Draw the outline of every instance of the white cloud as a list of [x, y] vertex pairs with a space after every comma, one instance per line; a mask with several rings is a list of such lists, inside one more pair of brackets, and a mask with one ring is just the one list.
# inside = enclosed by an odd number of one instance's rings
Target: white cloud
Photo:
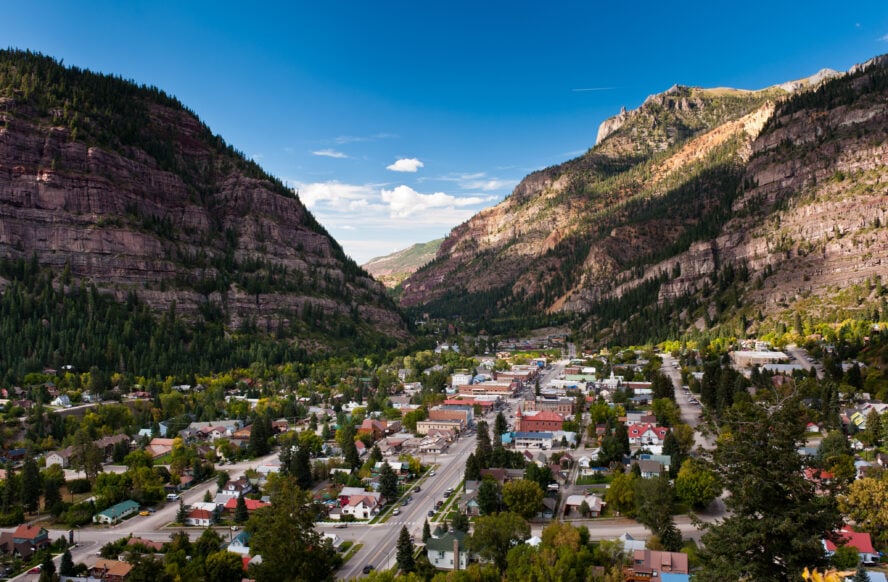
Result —
[[373, 188], [365, 185], [358, 185], [344, 184], [337, 181], [310, 183], [297, 183], [295, 188], [300, 198], [307, 208], [313, 208], [322, 203], [334, 207], [347, 207], [355, 205], [367, 204], [367, 198], [373, 195]]
[[321, 150], [313, 151], [312, 154], [316, 156], [327, 157], [338, 159], [345, 159], [350, 157], [346, 154], [332, 149], [325, 149]]
[[879, 41], [884, 42], [888, 42], [888, 34], [886, 34], [878, 39]]
[[405, 185], [401, 185], [392, 190], [381, 189], [381, 199], [389, 206], [391, 217], [405, 218], [417, 213], [422, 213], [432, 209], [454, 209], [460, 207], [479, 205], [492, 200], [492, 198], [472, 197], [460, 198], [440, 192], [429, 194], [422, 194]]
[[399, 172], [408, 172], [415, 173], [420, 168], [424, 167], [423, 162], [416, 158], [402, 158], [385, 168], [389, 170]]

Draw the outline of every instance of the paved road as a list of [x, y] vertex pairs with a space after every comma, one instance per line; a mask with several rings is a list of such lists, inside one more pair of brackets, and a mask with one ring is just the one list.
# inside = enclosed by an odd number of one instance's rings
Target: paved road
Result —
[[364, 545], [338, 573], [338, 578], [344, 580], [361, 576], [363, 567], [369, 563], [378, 569], [387, 569], [395, 566], [397, 541], [401, 529], [404, 525], [417, 541], [421, 540], [423, 525], [427, 518], [433, 530], [435, 526], [432, 519], [428, 517], [428, 511], [433, 509], [436, 501], [444, 499], [444, 489], [455, 488], [463, 480], [466, 456], [475, 449], [475, 436], [462, 436], [445, 454], [436, 455], [437, 466], [435, 476], [428, 476], [420, 482], [421, 492], [413, 494], [413, 501], [401, 508], [401, 515], [391, 516], [386, 522], [371, 525], [361, 524], [350, 524], [346, 529], [334, 529], [327, 525], [319, 525], [318, 529], [334, 532], [341, 537]]
[[806, 350], [794, 344], [786, 346], [786, 352], [793, 358], [794, 362], [802, 366], [806, 370], [815, 369], [818, 379], [822, 379], [824, 376], [824, 371], [822, 365], [808, 359], [810, 356]]
[[699, 417], [702, 411], [702, 406], [692, 404], [689, 399], [691, 395], [683, 389], [680, 370], [674, 366], [677, 362], [673, 357], [667, 354], [661, 355], [663, 363], [661, 369], [672, 381], [675, 389], [675, 400], [681, 412], [682, 421], [695, 429], [695, 445], [700, 448], [711, 449], [715, 448], [715, 442], [713, 437], [701, 433], [698, 428], [701, 422]]

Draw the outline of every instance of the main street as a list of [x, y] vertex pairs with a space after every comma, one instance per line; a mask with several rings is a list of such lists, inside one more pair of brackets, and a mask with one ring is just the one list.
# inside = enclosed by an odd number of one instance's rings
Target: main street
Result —
[[675, 400], [680, 409], [682, 421], [694, 429], [695, 445], [700, 448], [711, 449], [715, 447], [715, 440], [710, 436], [702, 433], [699, 429], [702, 406], [696, 397], [697, 404], [690, 403], [691, 394], [683, 389], [681, 374], [680, 370], [677, 366], [678, 362], [671, 356], [667, 354], [662, 354], [662, 363], [661, 371], [671, 379], [674, 386]]
[[401, 529], [404, 525], [417, 541], [421, 539], [423, 524], [427, 518], [433, 530], [435, 526], [427, 512], [434, 509], [436, 501], [445, 499], [444, 491], [449, 488], [456, 490], [463, 478], [466, 458], [474, 449], [476, 440], [473, 435], [461, 437], [446, 453], [427, 458], [426, 462], [434, 460], [437, 464], [434, 476], [428, 476], [419, 483], [421, 491], [413, 494], [413, 500], [407, 505], [400, 508], [401, 514], [396, 516], [391, 515], [385, 523], [378, 523], [370, 525], [350, 523], [346, 529], [331, 529], [332, 525], [318, 523], [318, 529], [336, 532], [340, 537], [363, 545], [340, 570], [338, 574], [339, 578], [344, 580], [360, 576], [365, 565], [372, 565], [377, 569], [396, 567], [397, 540]]

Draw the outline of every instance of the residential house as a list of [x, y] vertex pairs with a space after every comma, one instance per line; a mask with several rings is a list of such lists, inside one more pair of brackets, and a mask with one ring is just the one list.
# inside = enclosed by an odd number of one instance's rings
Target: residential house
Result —
[[552, 432], [527, 432], [517, 431], [511, 434], [511, 439], [516, 448], [551, 448], [554, 436]]
[[378, 440], [384, 437], [386, 433], [386, 422], [384, 421], [369, 418], [365, 418], [357, 431], [357, 435], [365, 434], [369, 434], [374, 441]]
[[688, 555], [684, 553], [646, 550], [634, 550], [632, 565], [624, 569], [624, 582], [664, 582], [662, 574], [689, 574]]
[[[245, 505], [247, 509], [248, 513], [252, 513], [256, 510], [263, 507], [269, 506], [272, 504], [260, 500], [244, 498]], [[234, 513], [237, 505], [237, 497], [229, 497], [226, 501], [223, 507], [226, 513]]]
[[153, 438], [145, 448], [145, 451], [155, 459], [171, 453], [174, 439], [170, 438], [163, 438], [159, 437], [157, 438]]
[[121, 582], [127, 579], [133, 567], [133, 565], [123, 561], [110, 559], [99, 559], [89, 570], [89, 575], [90, 579], [94, 579], [111, 582]]
[[48, 530], [42, 527], [23, 524], [17, 527], [13, 532], [3, 532], [0, 536], [0, 551], [5, 554], [16, 555], [23, 559], [29, 558], [36, 552], [48, 547], [51, 543]]
[[60, 465], [63, 469], [69, 467], [73, 449], [73, 447], [66, 447], [68, 448], [56, 451], [52, 451], [45, 456], [46, 462], [46, 466], [48, 467], [52, 465]]
[[242, 477], [238, 479], [230, 481], [218, 491], [220, 496], [230, 497], [235, 499], [239, 496], [249, 494], [252, 490], [252, 485], [246, 477]]
[[227, 551], [243, 556], [249, 556], [250, 552], [249, 543], [251, 537], [250, 533], [244, 530], [238, 533], [227, 546]]
[[564, 516], [580, 516], [583, 503], [586, 503], [589, 509], [589, 517], [599, 517], [606, 503], [601, 498], [595, 495], [569, 495], [565, 501], [564, 508]]
[[105, 462], [112, 462], [115, 450], [119, 445], [125, 445], [128, 449], [131, 443], [131, 438], [127, 435], [123, 433], [101, 438], [93, 442], [96, 447], [101, 450], [104, 456]]
[[653, 478], [658, 478], [664, 471], [664, 465], [658, 461], [652, 460], [639, 460], [635, 463], [638, 465], [641, 477], [646, 479]]
[[115, 524], [128, 517], [135, 514], [139, 511], [139, 504], [132, 500], [126, 500], [97, 513], [93, 517], [93, 523], [110, 524]]
[[350, 515], [357, 519], [369, 519], [379, 513], [383, 504], [383, 499], [380, 493], [372, 492], [367, 492], [361, 495], [351, 495], [347, 504], [341, 507], [341, 515]]
[[185, 525], [204, 527], [209, 527], [215, 523], [215, 513], [204, 509], [195, 508], [190, 510], [187, 514], [185, 520]]
[[832, 556], [839, 545], [845, 545], [853, 547], [857, 549], [861, 560], [864, 564], [871, 564], [879, 561], [879, 552], [874, 549], [870, 534], [865, 532], [856, 532], [851, 527], [846, 525], [836, 532], [830, 537], [823, 540], [825, 550], [828, 557]]
[[127, 540], [127, 546], [143, 546], [146, 548], [155, 552], [162, 552], [164, 543], [151, 540], [139, 537], [132, 537]]
[[67, 408], [71, 407], [72, 405], [71, 401], [67, 394], [62, 394], [53, 399], [50, 403], [53, 406], [57, 406]]
[[668, 427], [662, 427], [645, 423], [627, 427], [628, 437], [630, 445], [636, 445], [643, 446], [647, 445], [662, 446], [662, 445], [669, 430]]
[[451, 531], [437, 538], [430, 538], [426, 544], [427, 557], [431, 565], [440, 570], [465, 570], [469, 562], [469, 553], [465, 543], [466, 533], [459, 531]]

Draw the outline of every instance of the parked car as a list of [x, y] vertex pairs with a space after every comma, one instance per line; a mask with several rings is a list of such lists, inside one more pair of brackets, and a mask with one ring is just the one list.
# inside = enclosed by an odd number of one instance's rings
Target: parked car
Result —
[[400, 514], [400, 510], [399, 508], [396, 508], [392, 511], [392, 515], [398, 515]]
[[429, 476], [432, 477], [430, 476], [435, 476], [436, 474], [437, 473], [433, 470], [429, 472]]
[[368, 574], [375, 569], [373, 565], [369, 564], [364, 566], [363, 570], [363, 574]]
[[334, 528], [347, 528], [347, 523], [343, 522], [341, 523], [337, 523], [335, 526], [334, 524]]
[[435, 515], [435, 511], [433, 510], [429, 510], [428, 513], [428, 517], [433, 517]]

